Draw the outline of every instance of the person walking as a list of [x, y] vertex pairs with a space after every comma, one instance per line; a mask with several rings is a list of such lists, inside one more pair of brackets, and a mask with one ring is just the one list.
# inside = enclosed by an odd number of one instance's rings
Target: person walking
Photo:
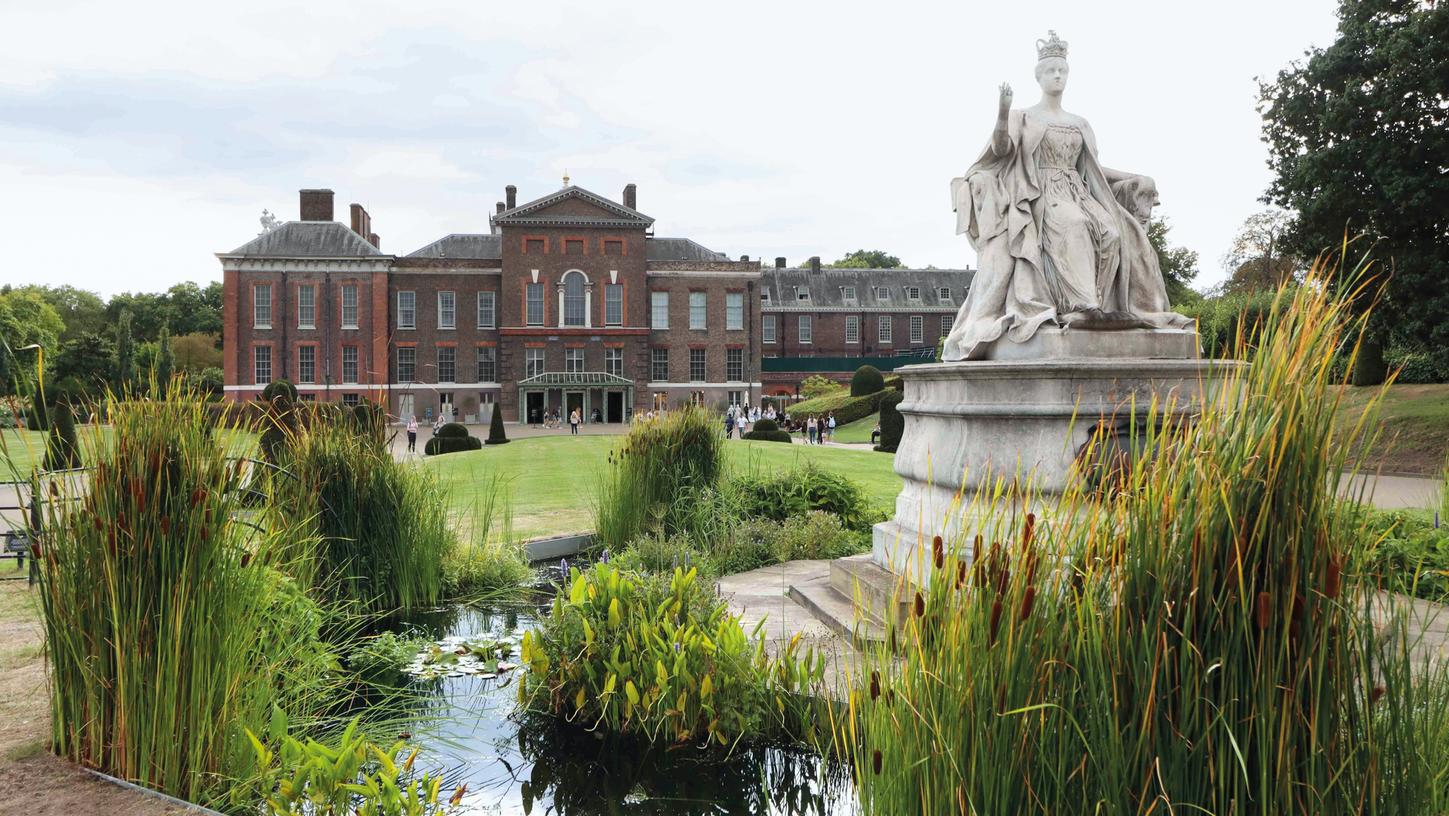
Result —
[[412, 453], [416, 452], [416, 442], [418, 430], [418, 423], [416, 417], [410, 415], [408, 421], [406, 428], [408, 442], [407, 447], [408, 452]]
[[724, 422], [725, 438], [728, 439], [732, 438], [735, 421], [734, 416], [732, 412], [727, 412], [724, 418]]
[[810, 415], [806, 421], [806, 432], [807, 444], [817, 444], [818, 424], [815, 415]]
[[826, 440], [832, 442], [833, 442], [834, 433], [837, 423], [832, 411], [830, 412], [827, 419]]
[[579, 426], [581, 422], [581, 414], [580, 409], [576, 408], [570, 413], [569, 422], [572, 435], [578, 435], [579, 430]]

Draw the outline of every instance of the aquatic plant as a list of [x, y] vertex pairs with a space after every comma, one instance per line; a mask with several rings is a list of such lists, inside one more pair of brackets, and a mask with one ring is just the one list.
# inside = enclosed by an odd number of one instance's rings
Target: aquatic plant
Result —
[[[1145, 436], [1116, 491], [1073, 493], [1048, 506], [1026, 493], [1000, 493], [969, 499], [985, 537], [932, 547], [928, 587], [901, 586], [912, 615], [888, 628], [887, 645], [866, 659], [835, 733], [855, 763], [863, 807], [879, 813], [1440, 813], [1449, 805], [1449, 678], [1444, 667], [1420, 663], [1402, 614], [1391, 616], [1386, 639], [1375, 630], [1373, 588], [1364, 571], [1372, 538], [1329, 490], [1355, 445], [1334, 442], [1334, 352], [1364, 325], [1324, 284], [1328, 271], [1320, 265], [1301, 288], [1281, 292], [1256, 327], [1239, 322], [1237, 347], [1249, 364], [1226, 375], [1215, 395], [1190, 419], [1167, 404], [1149, 406], [1137, 432]], [[1360, 439], [1372, 432], [1367, 420], [1353, 430]]]
[[814, 733], [814, 705], [805, 695], [823, 679], [824, 658], [799, 646], [798, 637], [783, 646], [776, 657], [769, 657], [759, 629], [748, 635], [713, 589], [699, 581], [696, 570], [677, 569], [667, 576], [645, 576], [621, 571], [610, 564], [598, 563], [586, 571], [572, 570], [570, 582], [538, 629], [525, 634], [520, 653], [527, 672], [519, 688], [520, 701], [526, 708], [551, 713], [583, 726], [670, 743], [701, 742], [732, 746], [741, 740], [785, 736], [808, 738]]
[[467, 513], [457, 538], [445, 557], [443, 568], [444, 589], [449, 597], [476, 600], [497, 597], [514, 590], [529, 580], [533, 573], [523, 541], [514, 537], [512, 530], [512, 506], [503, 481], [496, 473], [485, 478], [475, 477], [468, 482], [475, 486], [471, 512]]
[[693, 406], [686, 406], [669, 412], [659, 419], [635, 423], [620, 445], [610, 454], [608, 470], [598, 489], [594, 509], [596, 535], [601, 544], [619, 548], [650, 528], [664, 509], [676, 506], [681, 496], [716, 486], [723, 467], [723, 441], [719, 428], [709, 413]]
[[297, 613], [306, 597], [285, 592], [287, 582], [272, 569], [282, 549], [301, 554], [315, 543], [265, 513], [238, 522], [245, 465], [227, 459], [213, 438], [203, 400], [174, 384], [163, 401], [109, 400], [110, 441], [96, 425], [85, 431], [86, 458], [95, 464], [88, 477], [50, 480], [35, 544], [49, 668], [52, 745], [59, 756], [194, 801], [212, 794], [235, 769], [246, 744], [241, 729], [264, 723], [275, 700], [304, 711], [322, 695], [333, 656], [317, 635], [318, 621]]

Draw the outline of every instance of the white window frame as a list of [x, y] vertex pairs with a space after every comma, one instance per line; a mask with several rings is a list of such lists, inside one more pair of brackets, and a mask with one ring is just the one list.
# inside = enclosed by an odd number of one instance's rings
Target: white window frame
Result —
[[582, 348], [565, 348], [565, 372], [570, 373], [580, 373], [586, 370], [585, 357], [585, 350]]
[[[272, 329], [272, 285], [268, 283], [260, 283], [253, 286], [254, 329]], [[260, 296], [265, 292], [265, 300]]]
[[725, 296], [726, 302], [726, 330], [744, 330], [744, 292], [727, 292]]
[[[495, 346], [478, 346], [475, 364], [475, 374], [480, 382], [497, 382], [497, 355]], [[486, 363], [489, 368], [486, 377], [482, 367]]]
[[669, 328], [669, 291], [650, 291], [651, 315], [651, 328], [657, 330], [664, 330]]
[[[340, 326], [344, 329], [357, 329], [359, 325], [359, 287], [355, 284], [346, 284], [341, 287]], [[349, 295], [351, 301], [349, 305]]]
[[623, 366], [623, 352], [622, 348], [604, 348], [604, 354], [605, 372], [617, 376], [622, 376]]
[[859, 344], [860, 340], [860, 319], [858, 315], [849, 315], [845, 316], [844, 337], [845, 344]]
[[891, 295], [887, 286], [876, 287], [876, 295], [878, 302], [887, 303], [891, 302]]
[[526, 282], [525, 287], [525, 326], [543, 326], [546, 318], [546, 295], [544, 283], [539, 282]]
[[909, 286], [905, 288], [907, 300], [913, 302], [919, 302], [921, 297], [921, 291], [919, 286]]
[[[689, 349], [689, 382], [707, 382], [707, 353], [705, 349]], [[698, 377], [695, 376], [696, 371], [695, 367], [698, 362], [700, 373]]]
[[[404, 291], [400, 290], [397, 294], [397, 329], [402, 330], [412, 330], [416, 328], [416, 292], [410, 290]], [[406, 299], [407, 305], [403, 305]]]
[[496, 328], [496, 293], [492, 290], [479, 290], [476, 295], [477, 323], [477, 329], [491, 329]]
[[690, 291], [689, 296], [689, 330], [707, 330], [707, 293], [700, 291]]
[[316, 329], [316, 286], [312, 284], [298, 285], [297, 307], [298, 311], [298, 330], [304, 330]]
[[941, 315], [941, 331], [940, 336], [943, 337], [949, 336], [954, 324], [954, 315], [950, 314]]
[[893, 345], [893, 318], [889, 315], [879, 315], [877, 318], [877, 343], [880, 345]]
[[546, 358], [545, 349], [541, 348], [527, 348], [525, 351], [525, 377], [531, 377], [546, 372]]
[[[652, 381], [659, 382], [667, 382], [669, 377], [669, 349], [661, 347], [653, 347], [650, 351], [650, 375]], [[659, 368], [661, 365], [663, 369], [663, 376], [659, 376]]]
[[853, 304], [857, 301], [856, 287], [852, 286], [842, 286], [842, 301]]
[[911, 315], [909, 319], [909, 335], [911, 344], [919, 344], [924, 342], [923, 315]]
[[[341, 382], [350, 384], [359, 382], [360, 364], [360, 348], [355, 345], [344, 345], [341, 349]], [[352, 377], [348, 376], [350, 364]], [[349, 363], [349, 352], [351, 352], [351, 359]]]
[[[297, 346], [298, 359], [297, 372], [297, 382], [304, 384], [317, 384], [317, 346], [308, 344]], [[310, 356], [310, 375], [304, 373], [304, 352]]]
[[808, 286], [796, 286], [796, 302], [811, 302], [810, 291]]
[[797, 322], [797, 330], [798, 342], [801, 344], [811, 344], [813, 337], [813, 329], [811, 315], [799, 315]]
[[[435, 355], [438, 383], [457, 383], [457, 355], [455, 346], [435, 346]], [[451, 357], [448, 363], [448, 369], [444, 368], [444, 357], [445, 353]], [[452, 376], [444, 376], [446, 372]]]
[[[396, 367], [397, 381], [404, 384], [415, 382], [417, 377], [417, 360], [416, 347], [410, 346], [399, 346], [396, 350]], [[408, 373], [412, 376], [404, 377], [403, 358], [405, 353], [411, 357], [409, 364], [411, 371]]]
[[[587, 327], [589, 323], [589, 283], [582, 271], [572, 270], [565, 274], [560, 283], [560, 327]], [[570, 295], [570, 287], [577, 285], [577, 295]]]
[[623, 326], [623, 284], [611, 283], [606, 283], [604, 287], [605, 302], [604, 326]]
[[441, 290], [437, 292], [438, 316], [437, 322], [439, 330], [451, 330], [456, 329], [456, 292], [449, 290]]
[[771, 314], [769, 315], [762, 315], [762, 342], [766, 344], [776, 344], [776, 315]]
[[[271, 383], [273, 370], [272, 349], [271, 345], [255, 345], [253, 349], [252, 359], [253, 365], [253, 380], [255, 385], [263, 385]], [[265, 367], [265, 375], [261, 374], [263, 363]], [[265, 362], [261, 359], [265, 355]]]
[[[742, 382], [744, 379], [744, 349], [740, 348], [726, 348], [726, 362], [725, 381], [730, 382]], [[732, 367], [737, 365], [737, 371], [734, 376], [730, 376]], [[738, 363], [732, 361], [731, 357], [738, 357]]]
[[937, 294], [939, 300], [948, 302], [952, 301], [951, 287], [938, 287]]

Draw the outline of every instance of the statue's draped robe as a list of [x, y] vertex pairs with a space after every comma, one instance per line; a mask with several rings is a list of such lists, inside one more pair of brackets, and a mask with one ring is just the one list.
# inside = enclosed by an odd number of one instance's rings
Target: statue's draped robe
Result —
[[[1070, 325], [1072, 316], [1059, 313], [1042, 250], [1043, 194], [1037, 154], [1049, 123], [1024, 110], [1013, 110], [1008, 117], [1009, 151], [996, 156], [990, 144], [966, 175], [952, 180], [952, 196], [957, 218], [957, 233], [966, 233], [978, 253], [978, 270], [942, 351], [944, 360], [980, 359], [986, 356], [992, 343], [1004, 336], [1015, 343], [1029, 340], [1043, 324]], [[1098, 161], [1095, 135], [1085, 120], [1079, 121], [1084, 145], [1075, 164], [1090, 194], [1116, 221], [1121, 244], [1119, 264], [1098, 282], [1102, 311], [1128, 314], [1150, 327], [1179, 328], [1191, 325], [1191, 319], [1171, 311], [1157, 258], [1142, 224], [1116, 199]]]

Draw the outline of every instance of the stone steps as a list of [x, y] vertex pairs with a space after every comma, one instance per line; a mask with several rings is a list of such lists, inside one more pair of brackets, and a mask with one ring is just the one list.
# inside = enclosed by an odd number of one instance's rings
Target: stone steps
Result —
[[889, 616], [900, 622], [909, 612], [909, 606], [896, 600], [898, 577], [874, 564], [869, 554], [865, 554], [831, 561], [828, 575], [811, 577], [791, 584], [787, 593], [790, 598], [831, 629], [862, 646], [884, 642], [886, 633], [885, 623]]

